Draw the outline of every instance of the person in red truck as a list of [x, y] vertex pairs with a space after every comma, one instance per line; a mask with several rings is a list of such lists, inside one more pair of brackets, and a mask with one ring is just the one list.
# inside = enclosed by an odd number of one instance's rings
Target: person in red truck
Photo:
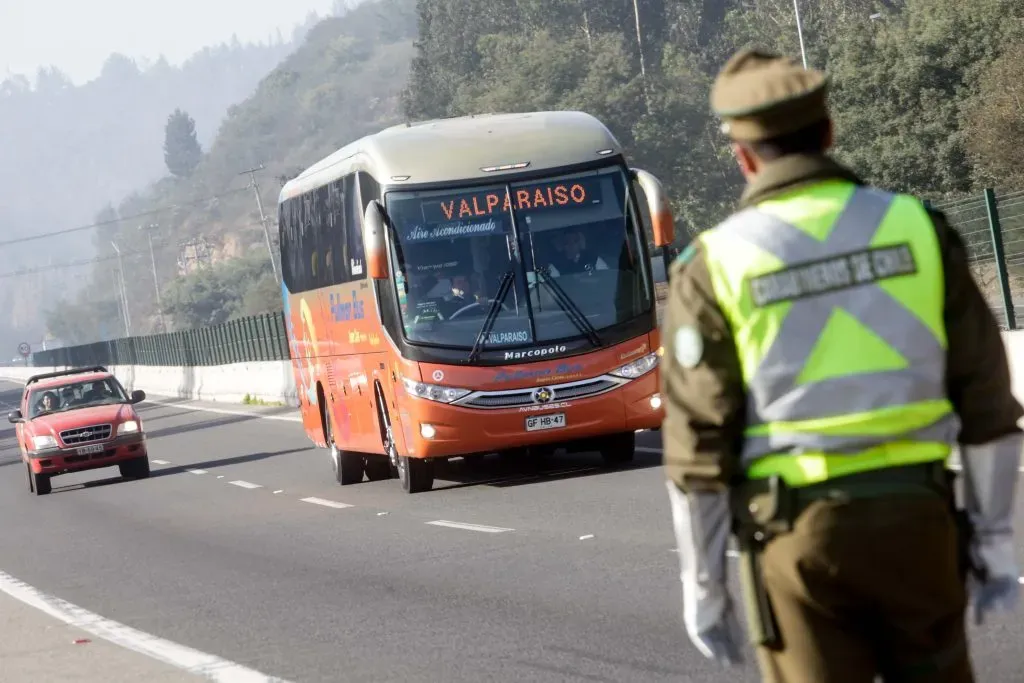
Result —
[[146, 442], [141, 420], [134, 407], [146, 398], [143, 391], [134, 391], [130, 395], [113, 375], [101, 366], [41, 374], [28, 379], [19, 410], [9, 413], [9, 421], [15, 425], [22, 458], [26, 465], [30, 490], [38, 495], [50, 494], [52, 476], [117, 465], [123, 478], [136, 479], [149, 477], [150, 469]]

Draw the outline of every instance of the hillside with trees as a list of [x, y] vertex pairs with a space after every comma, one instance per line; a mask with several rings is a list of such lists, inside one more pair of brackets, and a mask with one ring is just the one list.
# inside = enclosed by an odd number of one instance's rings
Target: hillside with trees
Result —
[[0, 266], [0, 305], [9, 313], [0, 324], [18, 331], [0, 329], [0, 344], [9, 347], [23, 339], [37, 339], [42, 330], [42, 309], [47, 300], [41, 294], [60, 281], [62, 291], [79, 287], [89, 272], [80, 268], [66, 273], [50, 270], [14, 277], [9, 274], [82, 259], [94, 253], [90, 231], [69, 231], [58, 238], [7, 244], [11, 240], [88, 225], [105, 204], [118, 201], [167, 173], [163, 151], [168, 116], [179, 108], [193, 119], [198, 143], [211, 145], [230, 106], [247, 99], [261, 79], [292, 52], [318, 18], [312, 15], [288, 37], [278, 34], [261, 43], [243, 44], [237, 39], [199, 51], [178, 67], [162, 59], [136, 62], [121, 54], [111, 54], [96, 78], [77, 87], [62, 71], [51, 67], [40, 69], [33, 79], [11, 75], [0, 83], [0, 236], [4, 266]]
[[[254, 192], [243, 172], [255, 167], [270, 236], [274, 236], [274, 200], [283, 180], [358, 136], [402, 120], [498, 111], [581, 108], [602, 118], [625, 145], [632, 162], [659, 175], [668, 186], [683, 236], [711, 227], [729, 211], [741, 189], [741, 179], [707, 102], [714, 75], [734, 49], [751, 44], [801, 56], [791, 0], [371, 0], [312, 28], [303, 46], [267, 76], [249, 101], [234, 108], [190, 177], [169, 177], [103, 215], [112, 219], [164, 208], [154, 229], [158, 266], [166, 271], [165, 316], [175, 328], [203, 324], [280, 306]], [[839, 142], [838, 155], [870, 181], [935, 200], [960, 197], [993, 186], [1001, 190], [1024, 189], [1019, 146], [1005, 143], [1024, 128], [1022, 58], [1024, 54], [1024, 7], [1016, 0], [820, 0], [799, 3], [808, 63], [831, 73]], [[143, 231], [123, 220], [97, 232], [97, 248], [117, 237], [139, 254], [125, 267], [136, 290], [130, 314], [139, 334], [159, 325]], [[76, 300], [50, 317], [55, 325], [98, 301]], [[97, 292], [111, 279], [110, 263], [91, 274]], [[183, 243], [205, 267], [188, 270]]]

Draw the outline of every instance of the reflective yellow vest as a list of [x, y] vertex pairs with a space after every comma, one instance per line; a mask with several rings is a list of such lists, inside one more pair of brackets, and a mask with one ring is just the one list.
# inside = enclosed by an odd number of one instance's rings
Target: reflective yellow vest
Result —
[[739, 212], [714, 229], [700, 235], [717, 300], [732, 328], [747, 392], [747, 424], [742, 459], [747, 476], [756, 479], [778, 474], [794, 487], [862, 471], [947, 459], [959, 430], [959, 421], [946, 395], [945, 376], [947, 340], [943, 318], [944, 280], [937, 234], [922, 204], [913, 198], [837, 180], [801, 188]]

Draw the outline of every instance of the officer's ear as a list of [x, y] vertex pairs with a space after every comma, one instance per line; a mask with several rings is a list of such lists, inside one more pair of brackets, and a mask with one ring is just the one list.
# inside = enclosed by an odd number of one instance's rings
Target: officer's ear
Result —
[[758, 173], [761, 167], [761, 161], [757, 155], [751, 150], [749, 146], [739, 142], [733, 142], [731, 145], [734, 156], [735, 156], [741, 172], [746, 180], [749, 181]]

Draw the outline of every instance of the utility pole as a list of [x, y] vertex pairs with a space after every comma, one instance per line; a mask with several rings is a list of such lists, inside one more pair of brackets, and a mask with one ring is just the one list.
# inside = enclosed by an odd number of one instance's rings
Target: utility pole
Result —
[[803, 65], [804, 69], [808, 68], [807, 60], [802, 31], [802, 26], [798, 4], [798, 0], [793, 0], [793, 3], [797, 26]]
[[152, 232], [160, 226], [152, 223], [147, 226], [139, 226], [139, 230], [145, 230], [147, 235], [150, 255], [151, 259], [151, 267], [155, 292], [158, 313], [161, 331], [167, 332], [166, 322], [162, 305], [162, 299], [160, 290], [156, 265]]
[[649, 114], [651, 110], [650, 94], [648, 90], [649, 86], [646, 76], [646, 72], [641, 26], [639, 16], [638, 0], [633, 0], [633, 4], [639, 56], [642, 81], [642, 86], [647, 112]]
[[252, 168], [242, 172], [238, 175], [243, 175], [248, 174], [250, 177], [250, 185], [254, 191], [260, 218], [260, 222], [264, 231], [266, 243], [274, 276], [277, 283], [281, 282], [279, 277], [266, 218], [259, 191], [259, 187], [255, 177], [255, 171], [265, 170], [262, 162], [258, 167]]
[[122, 255], [121, 251], [115, 243], [111, 240], [111, 244], [117, 254], [119, 270], [119, 286], [123, 311], [123, 319], [125, 326], [126, 337], [131, 337], [131, 328], [130, 315], [126, 291], [123, 264]]

